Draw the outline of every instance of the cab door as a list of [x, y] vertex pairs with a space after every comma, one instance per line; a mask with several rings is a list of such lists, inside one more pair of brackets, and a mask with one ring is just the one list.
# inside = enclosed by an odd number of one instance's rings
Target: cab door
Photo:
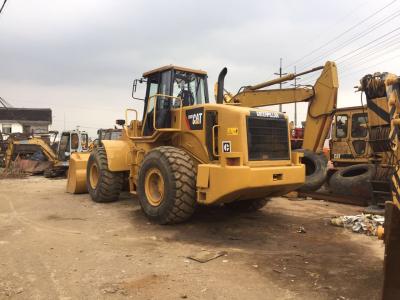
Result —
[[368, 118], [367, 113], [361, 112], [352, 113], [351, 118], [350, 143], [353, 153], [355, 157], [367, 157], [369, 153], [367, 140], [368, 132], [367, 123], [368, 125]]
[[[145, 100], [144, 117], [143, 136], [149, 136], [153, 134], [155, 129], [154, 124], [155, 122], [156, 128], [167, 128], [171, 127], [171, 102], [169, 98], [162, 95], [170, 96], [172, 88], [172, 70], [168, 70], [163, 72], [159, 73], [152, 74], [147, 80], [147, 88]], [[156, 94], [159, 94], [160, 96], [155, 97]], [[154, 123], [154, 117], [156, 118]]]
[[335, 116], [332, 133], [332, 138], [330, 142], [331, 155], [331, 159], [334, 160], [341, 159], [352, 158], [352, 152], [349, 145], [348, 141], [349, 133], [349, 114], [342, 113]]

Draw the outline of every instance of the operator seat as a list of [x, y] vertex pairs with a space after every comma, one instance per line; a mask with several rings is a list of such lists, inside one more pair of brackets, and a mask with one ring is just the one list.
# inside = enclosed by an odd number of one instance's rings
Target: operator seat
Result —
[[189, 106], [194, 105], [194, 97], [192, 92], [187, 90], [181, 90], [181, 91], [178, 95], [178, 97], [182, 99], [182, 106]]

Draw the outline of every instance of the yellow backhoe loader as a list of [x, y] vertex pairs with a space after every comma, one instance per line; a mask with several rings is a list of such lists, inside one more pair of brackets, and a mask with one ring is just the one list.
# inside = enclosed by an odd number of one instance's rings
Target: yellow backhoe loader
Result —
[[[203, 71], [169, 65], [144, 73], [142, 78], [134, 82], [133, 93], [138, 83], [146, 83], [147, 87], [144, 102], [144, 113], [140, 122], [136, 110], [127, 110], [125, 120], [119, 120], [117, 124], [124, 125], [121, 140], [104, 141], [88, 155], [77, 153], [71, 156], [68, 178], [67, 191], [72, 193], [89, 192], [92, 199], [97, 202], [107, 202], [117, 200], [122, 189], [124, 176], [129, 177], [129, 192], [137, 195], [144, 214], [150, 219], [161, 224], [169, 224], [185, 221], [192, 215], [197, 205], [224, 204], [233, 209], [248, 210], [255, 210], [264, 206], [267, 201], [266, 197], [282, 195], [301, 186], [305, 180], [305, 167], [300, 161], [302, 154], [291, 152], [287, 117], [283, 113], [219, 103], [209, 104], [207, 84], [207, 74]], [[127, 112], [133, 112], [135, 116], [132, 120], [128, 120]]]
[[[325, 181], [327, 173], [327, 160], [323, 153], [324, 142], [328, 135], [332, 121], [333, 115], [336, 109], [338, 84], [337, 68], [334, 62], [329, 61], [323, 66], [295, 74], [289, 74], [285, 76], [258, 84], [249, 86], [243, 86], [235, 96], [227, 91], [223, 97], [217, 98], [217, 102], [224, 102], [235, 106], [246, 107], [260, 107], [281, 104], [285, 104], [297, 102], [307, 102], [309, 103], [302, 145], [302, 149], [296, 150], [305, 154], [302, 160], [306, 167], [306, 183], [299, 189], [302, 191], [314, 191], [320, 188]], [[285, 81], [292, 80], [299, 76], [317, 71], [322, 70], [321, 74], [313, 86], [307, 86], [291, 88], [277, 89], [263, 89]], [[219, 96], [224, 89], [224, 79], [227, 72], [225, 67], [221, 72], [214, 90], [219, 92]]]
[[[82, 152], [88, 150], [88, 136], [86, 132], [75, 130], [70, 131], [66, 131], [61, 134], [59, 143], [55, 149], [43, 138], [34, 136], [22, 138], [16, 137], [12, 137], [9, 139], [7, 148], [5, 154], [5, 168], [7, 169], [11, 167], [17, 158], [18, 160], [18, 166], [14, 166], [30, 173], [39, 173], [43, 172], [45, 177], [54, 177], [64, 175], [68, 168], [70, 155], [74, 152]], [[34, 155], [39, 155], [41, 158], [35, 159]]]
[[369, 142], [370, 137], [368, 115], [368, 107], [364, 106], [356, 106], [337, 109], [334, 116], [334, 120], [332, 125], [331, 138], [329, 142], [330, 150], [330, 159], [333, 165], [328, 171], [328, 176], [329, 190], [335, 194], [349, 197], [349, 200], [353, 199], [352, 203], [356, 203], [362, 205], [372, 205], [376, 204], [373, 198], [371, 182], [375, 175], [376, 170], [374, 166], [370, 161], [373, 152]]
[[369, 134], [368, 133], [368, 109], [364, 106], [356, 106], [350, 107], [338, 108], [335, 113], [331, 133], [331, 137], [329, 141], [330, 155], [330, 159], [336, 168], [345, 167], [356, 164], [363, 164], [368, 163], [371, 153], [371, 149], [368, 143]]

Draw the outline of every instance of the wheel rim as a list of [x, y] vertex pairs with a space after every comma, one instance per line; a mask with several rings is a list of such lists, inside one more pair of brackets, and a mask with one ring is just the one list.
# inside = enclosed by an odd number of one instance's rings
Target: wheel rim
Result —
[[154, 168], [151, 169], [147, 171], [145, 178], [145, 191], [146, 197], [151, 206], [159, 206], [161, 203], [163, 199], [164, 195], [164, 182], [163, 177], [161, 173], [158, 169]]
[[94, 189], [97, 187], [99, 177], [99, 173], [98, 168], [96, 164], [93, 164], [90, 169], [90, 184], [93, 190]]

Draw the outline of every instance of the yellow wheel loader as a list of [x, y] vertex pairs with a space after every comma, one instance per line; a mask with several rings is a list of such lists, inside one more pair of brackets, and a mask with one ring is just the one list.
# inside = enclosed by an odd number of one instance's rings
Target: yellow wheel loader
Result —
[[[338, 78], [336, 64], [329, 61], [323, 66], [318, 67], [299, 73], [291, 74], [255, 85], [243, 86], [237, 94], [226, 92], [224, 96], [218, 101], [241, 107], [258, 107], [299, 102], [309, 102], [302, 145], [302, 149], [295, 150], [304, 153], [302, 160], [306, 167], [306, 183], [299, 189], [304, 192], [314, 191], [320, 188], [325, 182], [327, 175], [327, 159], [323, 153], [324, 142], [328, 135], [332, 121], [333, 115], [336, 109], [338, 85]], [[321, 74], [313, 86], [304, 86], [292, 88], [276, 89], [263, 89], [286, 81], [295, 79], [296, 77], [318, 71], [322, 70]], [[226, 68], [221, 71], [217, 84], [214, 91], [224, 91], [224, 78], [227, 72]]]
[[[89, 154], [76, 153], [71, 156], [68, 178], [67, 191], [73, 193], [89, 192], [92, 199], [97, 202], [107, 202], [117, 200], [123, 187], [124, 178], [128, 176], [130, 193], [137, 195], [143, 212], [149, 219], [162, 224], [178, 223], [187, 220], [193, 213], [197, 205], [224, 204], [233, 209], [248, 210], [256, 210], [265, 205], [267, 197], [282, 195], [301, 186], [305, 180], [305, 166], [299, 161], [302, 154], [291, 152], [287, 117], [283, 113], [219, 103], [213, 104], [209, 103], [207, 84], [207, 74], [203, 71], [169, 65], [144, 73], [142, 78], [134, 82], [133, 93], [138, 82], [147, 84], [144, 102], [144, 113], [140, 121], [136, 110], [127, 110], [125, 120], [119, 120], [117, 124], [124, 125], [121, 140], [103, 140], [102, 145], [96, 148]], [[127, 113], [134, 113], [134, 118], [129, 122]], [[224, 95], [219, 91], [219, 99]]]

